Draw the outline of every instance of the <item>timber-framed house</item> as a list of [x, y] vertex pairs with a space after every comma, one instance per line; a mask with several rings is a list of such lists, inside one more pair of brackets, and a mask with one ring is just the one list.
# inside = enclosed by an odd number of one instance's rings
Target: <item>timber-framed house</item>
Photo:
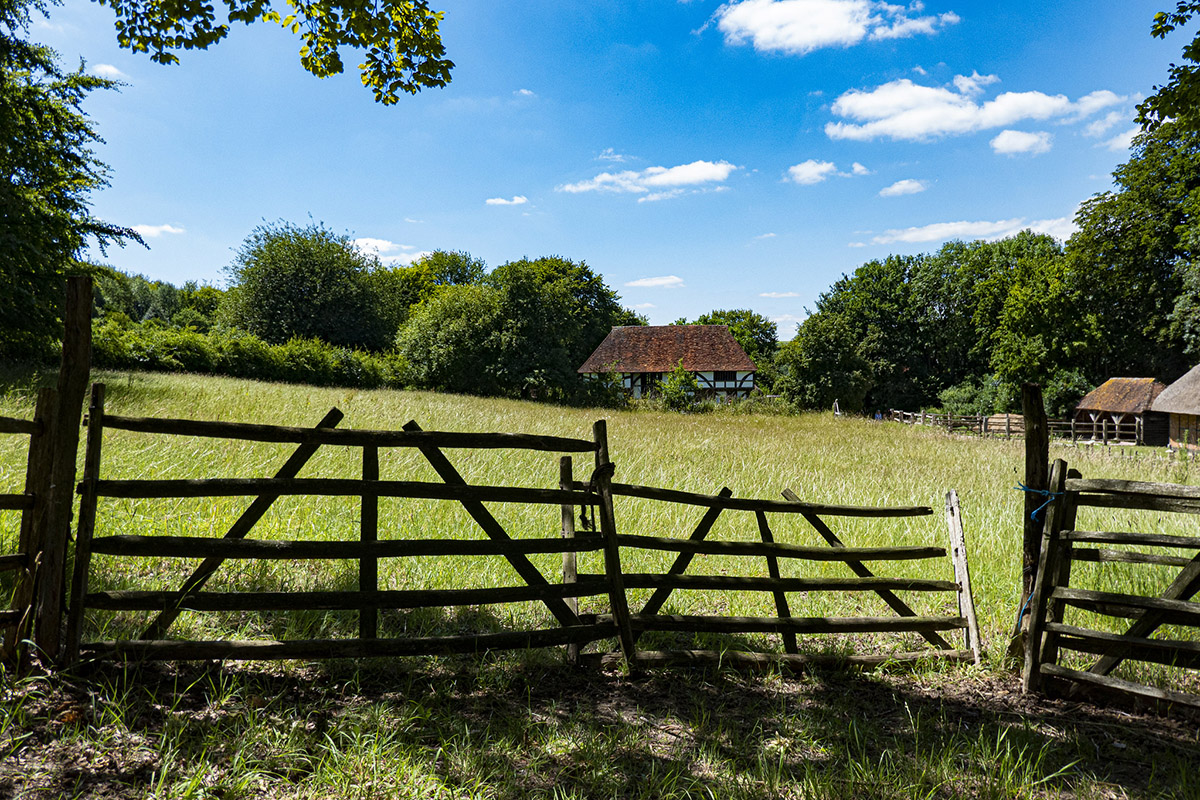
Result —
[[599, 376], [617, 374], [626, 392], [636, 399], [654, 394], [659, 383], [680, 364], [697, 378], [700, 396], [730, 399], [748, 397], [754, 388], [756, 366], [724, 325], [672, 325], [668, 326], [628, 326], [614, 327], [593, 353], [578, 370], [579, 374]]

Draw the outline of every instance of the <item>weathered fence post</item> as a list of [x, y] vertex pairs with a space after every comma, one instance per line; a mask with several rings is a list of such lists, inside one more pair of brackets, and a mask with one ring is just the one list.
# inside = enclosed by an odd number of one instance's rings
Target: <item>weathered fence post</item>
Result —
[[951, 550], [951, 555], [958, 589], [957, 598], [959, 613], [968, 623], [964, 633], [966, 649], [971, 650], [974, 664], [979, 665], [982, 659], [982, 646], [970, 579], [964, 528], [959, 501], [955, 490], [951, 489], [946, 495], [946, 514]]
[[91, 543], [95, 527], [97, 499], [96, 483], [99, 477], [104, 423], [105, 385], [97, 383], [92, 385], [91, 400], [89, 405], [83, 477], [80, 486], [80, 511], [76, 534], [73, 576], [71, 583], [70, 610], [68, 617], [62, 661], [67, 664], [76, 662], [79, 656], [91, 553]]
[[[577, 582], [577, 554], [573, 551], [564, 551], [562, 555], [562, 584], [573, 584]], [[573, 540], [576, 534], [575, 525], [575, 507], [565, 503], [561, 508], [561, 534], [564, 539]], [[566, 492], [574, 489], [572, 456], [561, 456], [559, 467], [559, 487]], [[567, 657], [570, 664], [578, 664], [581, 644], [574, 642], [567, 645]], [[573, 614], [578, 614], [578, 599], [574, 597], [563, 598]]]
[[39, 391], [33, 422], [39, 430], [30, 436], [24, 493], [33, 497], [33, 505], [22, 513], [18, 542], [18, 552], [26, 557], [24, 569], [14, 588], [12, 608], [24, 610], [24, 616], [11, 628], [6, 645], [6, 658], [15, 654], [18, 674], [23, 674], [27, 668], [28, 652], [26, 642], [29, 638], [34, 620], [35, 601], [41, 566], [42, 541], [40, 537], [44, 531], [53, 454], [50, 445], [50, 436], [56, 401], [56, 391], [46, 386]]
[[1018, 639], [1025, 628], [1025, 612], [1033, 587], [1041, 546], [1043, 526], [1035, 513], [1045, 504], [1048, 484], [1049, 454], [1048, 424], [1040, 384], [1027, 383], [1022, 385], [1022, 400], [1025, 434], [1025, 487], [1023, 509], [1022, 583], [1019, 607], [1021, 611], [1014, 627], [1012, 653], [1019, 647]]
[[[379, 496], [365, 488], [361, 500], [361, 519], [360, 540], [365, 543], [378, 541], [378, 516]], [[378, 559], [374, 556], [362, 556], [359, 565], [359, 592], [378, 593]], [[365, 483], [379, 481], [379, 452], [377, 446], [363, 446], [362, 451], [362, 479]], [[378, 609], [373, 607], [359, 609], [359, 638], [364, 639], [373, 639], [378, 637]]]
[[599, 497], [598, 513], [600, 530], [604, 537], [605, 570], [610, 588], [610, 603], [620, 645], [627, 667], [631, 671], [635, 669], [635, 646], [620, 560], [619, 545], [617, 541], [612, 497], [611, 482], [614, 466], [610, 460], [605, 420], [598, 420], [593, 426], [594, 440], [597, 446], [595, 461], [594, 489]]
[[67, 281], [64, 311], [64, 334], [55, 408], [49, 419], [48, 441], [50, 465], [45, 512], [40, 519], [40, 531], [33, 535], [41, 546], [41, 559], [35, 602], [34, 642], [46, 660], [57, 661], [61, 648], [66, 579], [66, 553], [70, 536], [81, 412], [90, 372], [92, 285], [91, 277], [72, 277]]

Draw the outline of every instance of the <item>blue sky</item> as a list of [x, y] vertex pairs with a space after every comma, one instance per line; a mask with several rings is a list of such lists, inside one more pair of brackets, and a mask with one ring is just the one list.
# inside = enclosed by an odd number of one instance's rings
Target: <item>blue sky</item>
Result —
[[124, 81], [121, 91], [96, 93], [84, 105], [106, 142], [96, 152], [111, 168], [111, 186], [92, 197], [97, 217], [141, 230], [149, 246], [110, 250], [108, 264], [159, 280], [223, 283], [223, 270], [246, 235], [263, 222], [314, 220], [351, 235], [386, 261], [404, 262], [433, 249], [464, 250], [494, 266], [525, 256], [560, 255], [585, 262], [656, 325], [722, 308], [751, 308], [777, 321], [783, 339], [833, 281], [873, 257], [934, 251], [947, 239], [995, 238], [1028, 227], [1066, 237], [1079, 202], [1110, 187], [1110, 171], [1128, 158], [1134, 105], [1160, 81], [1194, 31], [1152, 40], [1150, 22], [1167, 0], [969, 2], [936, 0], [902, 6], [863, 0], [509, 2], [438, 2], [447, 54], [456, 64], [451, 85], [380, 107], [358, 81], [356, 54], [343, 54], [349, 73], [319, 81], [298, 65], [298, 39], [266, 23], [239, 28], [209, 51], [183, 51], [180, 65], [165, 67], [116, 47], [112, 11], [88, 0], [67, 0], [33, 25], [32, 39], [54, 46], [67, 64], [86, 58], [89, 70]]

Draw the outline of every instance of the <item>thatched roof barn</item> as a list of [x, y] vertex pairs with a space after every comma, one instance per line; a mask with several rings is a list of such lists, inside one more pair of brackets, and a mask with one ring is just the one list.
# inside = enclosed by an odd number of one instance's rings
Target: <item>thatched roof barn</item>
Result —
[[624, 388], [634, 397], [640, 397], [651, 392], [658, 383], [679, 364], [696, 376], [702, 394], [721, 397], [746, 397], [754, 387], [754, 374], [757, 367], [730, 333], [726, 325], [673, 325], [669, 326], [628, 326], [614, 327], [589, 358], [578, 369], [578, 373], [598, 375], [616, 373], [621, 376]]
[[1155, 400], [1166, 389], [1166, 385], [1152, 378], [1120, 378], [1111, 378], [1087, 394], [1076, 406], [1074, 417], [1076, 426], [1090, 426], [1093, 440], [1125, 442], [1140, 444], [1167, 444], [1167, 422], [1165, 416], [1154, 414], [1151, 410]]
[[1153, 410], [1167, 415], [1169, 422], [1169, 435], [1168, 444], [1173, 449], [1183, 447], [1195, 450], [1200, 448], [1200, 366], [1196, 366], [1161, 392], [1154, 401]]

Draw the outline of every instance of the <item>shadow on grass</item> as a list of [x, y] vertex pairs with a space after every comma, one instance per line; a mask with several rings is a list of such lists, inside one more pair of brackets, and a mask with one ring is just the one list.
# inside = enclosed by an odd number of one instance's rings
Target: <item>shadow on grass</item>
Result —
[[104, 796], [321, 797], [772, 797], [863, 798], [1190, 797], [1200, 791], [1194, 765], [1200, 757], [1195, 720], [1163, 720], [1070, 704], [1036, 702], [1017, 694], [1015, 681], [1006, 675], [937, 671], [900, 675], [832, 672], [793, 677], [713, 671], [657, 671], [636, 677], [574, 670], [554, 651], [517, 655], [280, 666], [152, 665], [128, 669], [106, 666], [72, 682], [35, 681], [8, 685], [0, 767], [0, 797]]

